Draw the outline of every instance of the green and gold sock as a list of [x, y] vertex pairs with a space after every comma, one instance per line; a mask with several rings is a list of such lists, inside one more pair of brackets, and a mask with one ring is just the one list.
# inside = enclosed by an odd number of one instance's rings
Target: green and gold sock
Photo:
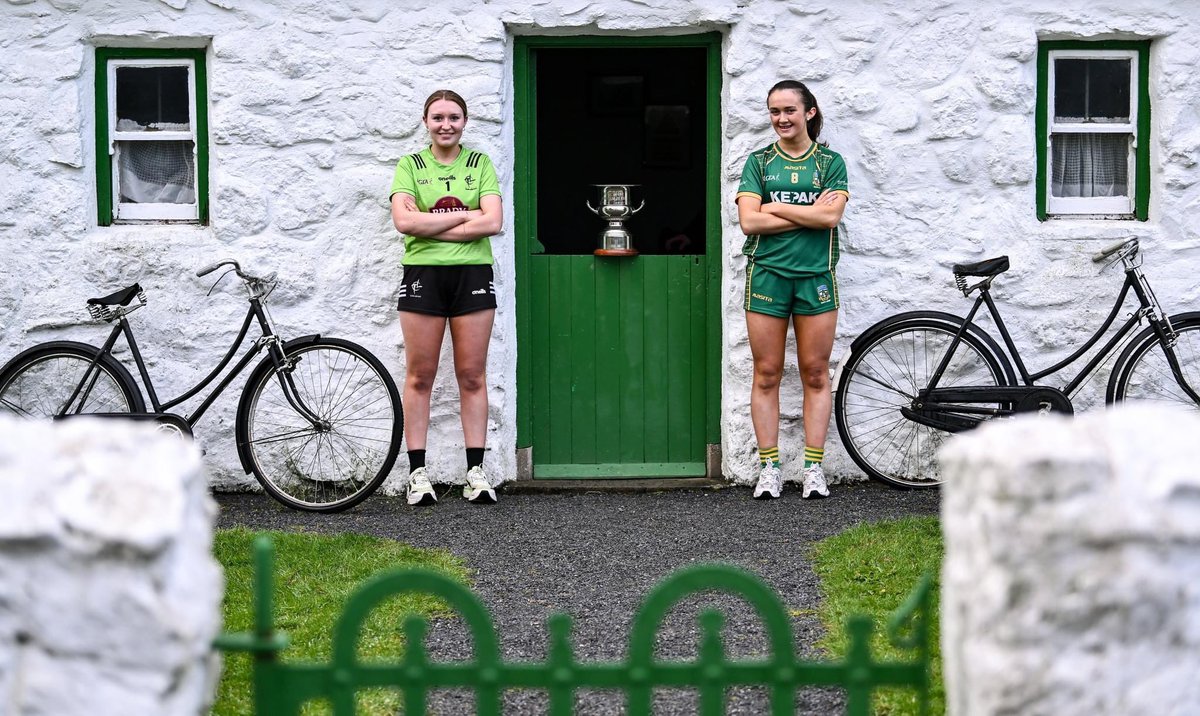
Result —
[[777, 445], [767, 448], [759, 448], [758, 450], [760, 462], [760, 466], [765, 467], [768, 462], [772, 462], [776, 468], [780, 466], [779, 450]]
[[824, 449], [808, 446], [806, 446], [804, 450], [804, 462], [803, 467], [808, 468], [816, 465], [820, 465], [823, 460], [824, 453]]

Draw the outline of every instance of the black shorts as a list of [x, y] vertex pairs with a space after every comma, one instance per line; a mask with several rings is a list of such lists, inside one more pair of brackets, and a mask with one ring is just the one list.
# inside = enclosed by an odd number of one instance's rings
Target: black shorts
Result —
[[398, 310], [448, 317], [452, 317], [498, 307], [495, 296], [492, 265], [472, 265], [432, 266], [404, 266], [398, 301]]

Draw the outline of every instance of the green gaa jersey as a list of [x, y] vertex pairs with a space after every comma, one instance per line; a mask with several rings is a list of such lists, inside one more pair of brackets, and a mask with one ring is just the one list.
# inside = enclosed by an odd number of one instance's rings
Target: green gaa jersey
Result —
[[[776, 142], [751, 154], [745, 164], [736, 197], [749, 196], [760, 198], [763, 204], [778, 202], [796, 205], [812, 205], [824, 190], [839, 192], [849, 197], [846, 167], [842, 156], [814, 142], [810, 150], [802, 157], [792, 157], [783, 152]], [[800, 228], [777, 234], [748, 236], [742, 251], [754, 263], [786, 278], [797, 278], [833, 270], [839, 258], [839, 239], [837, 227], [830, 229]]]
[[[428, 147], [415, 154], [404, 156], [397, 163], [390, 194], [399, 192], [414, 196], [419, 211], [437, 213], [480, 209], [480, 197], [500, 194], [498, 180], [493, 166], [487, 155], [461, 146], [459, 155], [451, 165], [445, 165], [438, 162]], [[403, 265], [492, 265], [493, 259], [489, 237], [463, 242], [442, 241], [423, 237], [405, 236], [405, 250]]]

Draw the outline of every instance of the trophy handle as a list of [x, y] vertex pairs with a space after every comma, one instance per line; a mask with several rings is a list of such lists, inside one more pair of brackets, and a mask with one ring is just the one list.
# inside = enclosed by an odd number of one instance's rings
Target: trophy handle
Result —
[[638, 207], [632, 211], [630, 213], [631, 216], [644, 208], [645, 204], [645, 203], [644, 199], [642, 201]]
[[590, 200], [585, 200], [587, 207], [595, 214], [600, 216], [600, 212], [590, 204]]

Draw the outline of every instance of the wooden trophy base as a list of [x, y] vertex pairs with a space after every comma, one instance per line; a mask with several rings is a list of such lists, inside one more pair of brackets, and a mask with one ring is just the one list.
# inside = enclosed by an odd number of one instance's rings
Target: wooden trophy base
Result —
[[594, 251], [594, 255], [599, 256], [626, 257], [636, 256], [639, 252], [635, 249], [605, 249], [601, 248]]

